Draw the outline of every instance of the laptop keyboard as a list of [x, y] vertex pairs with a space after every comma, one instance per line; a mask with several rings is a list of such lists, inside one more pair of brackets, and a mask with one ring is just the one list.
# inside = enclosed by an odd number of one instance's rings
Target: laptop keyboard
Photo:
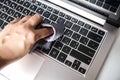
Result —
[[64, 35], [57, 40], [53, 42], [51, 47], [50, 49], [46, 49], [42, 47], [37, 47], [37, 50], [41, 50], [44, 54], [61, 63], [67, 67], [68, 67], [84, 75], [88, 70], [94, 58], [105, 35], [105, 32], [89, 24], [75, 18], [70, 16], [71, 15], [66, 14], [47, 5], [42, 3], [35, 0], [0, 0], [0, 27], [3, 29], [5, 25], [6, 25], [15, 18], [22, 18], [26, 15], [33, 15], [36, 13], [37, 13], [41, 14], [45, 23], [53, 24], [56, 23], [62, 23], [66, 26], [64, 31]]
[[100, 7], [104, 7], [102, 8], [109, 10], [113, 12], [116, 12], [120, 4], [120, 0], [87, 0], [85, 1], [89, 1], [89, 2], [94, 4]]

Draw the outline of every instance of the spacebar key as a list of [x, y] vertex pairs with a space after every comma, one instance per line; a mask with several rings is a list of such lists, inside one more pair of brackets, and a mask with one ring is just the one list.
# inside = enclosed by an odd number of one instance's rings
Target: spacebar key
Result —
[[70, 54], [71, 56], [85, 63], [89, 65], [91, 61], [91, 58], [88, 57], [77, 51], [73, 49]]

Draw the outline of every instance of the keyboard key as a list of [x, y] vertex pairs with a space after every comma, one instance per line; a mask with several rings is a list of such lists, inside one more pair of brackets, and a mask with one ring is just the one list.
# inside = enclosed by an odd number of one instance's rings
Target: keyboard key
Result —
[[95, 51], [81, 44], [80, 45], [78, 49], [81, 53], [82, 52], [91, 57], [93, 57], [95, 53]]
[[102, 39], [102, 37], [92, 32], [89, 32], [87, 36], [89, 38], [95, 41], [100, 43]]
[[103, 2], [99, 1], [97, 1], [96, 5], [100, 6], [100, 8], [103, 4]]
[[59, 16], [64, 17], [65, 15], [65, 14], [61, 12], [60, 11]]
[[1, 3], [5, 1], [4, 0], [0, 0]]
[[96, 0], [90, 0], [91, 3], [95, 4], [96, 2]]
[[74, 33], [72, 36], [73, 39], [77, 41], [80, 39], [81, 35], [77, 33]]
[[53, 12], [54, 14], [58, 14], [60, 12], [58, 10], [54, 9]]
[[101, 30], [100, 31], [99, 29], [98, 34], [104, 36], [105, 32]]
[[19, 12], [15, 12], [14, 17], [16, 18], [20, 18], [21, 16], [21, 14]]
[[91, 31], [96, 32], [98, 31], [98, 29], [94, 27], [93, 28], [92, 26]]
[[52, 12], [53, 8], [51, 7], [47, 7], [47, 10], [51, 12]]
[[58, 17], [58, 16], [54, 14], [53, 13], [50, 17], [51, 20], [56, 21]]
[[80, 40], [80, 42], [86, 45], [88, 43], [89, 39], [86, 37], [82, 36]]
[[80, 21], [79, 20], [78, 25], [83, 26], [84, 24], [84, 22]]
[[89, 65], [91, 61], [91, 58], [88, 57], [77, 51], [73, 49], [70, 54], [71, 56], [85, 63]]
[[29, 2], [24, 2], [23, 6], [27, 8], [32, 4]]
[[72, 28], [72, 30], [76, 31], [77, 33], [79, 31], [81, 27], [78, 25], [74, 24]]
[[28, 14], [32, 16], [36, 14], [36, 13], [31, 11], [31, 12]]
[[65, 45], [64, 45], [63, 49], [61, 50], [67, 54], [69, 54], [69, 53], [71, 50], [71, 48]]
[[68, 60], [66, 60], [65, 63], [67, 66], [71, 66], [72, 64], [72, 62]]
[[4, 21], [0, 19], [0, 28], [1, 26], [4, 22]]
[[30, 12], [30, 10], [26, 9], [24, 9], [23, 12], [24, 15], [28, 15]]
[[80, 33], [81, 34], [85, 36], [87, 35], [88, 31], [87, 29], [81, 28]]
[[0, 16], [1, 19], [6, 20], [8, 16], [8, 15], [4, 13], [3, 12]]
[[57, 49], [53, 48], [52, 49], [49, 55], [54, 58], [56, 58], [59, 52]]
[[67, 15], [66, 14], [65, 19], [70, 20], [71, 20], [71, 16]]
[[41, 4], [41, 8], [46, 9], [47, 7], [47, 5], [43, 4]]
[[51, 14], [51, 13], [47, 11], [46, 10], [43, 14], [44, 17], [49, 18], [49, 17]]
[[5, 22], [4, 22], [1, 28], [4, 29], [4, 27], [9, 23]]
[[74, 24], [72, 22], [68, 21], [67, 22], [66, 20], [65, 25], [67, 28], [72, 28], [70, 27]]
[[44, 23], [51, 23], [51, 21], [49, 19], [45, 18], [44, 21]]
[[113, 7], [112, 8], [111, 6], [110, 11], [115, 12], [117, 11], [117, 8]]
[[25, 7], [23, 7], [19, 5], [20, 6], [17, 6], [16, 10], [20, 12], [22, 12], [24, 8]]
[[91, 40], [90, 40], [88, 44], [89, 47], [96, 50], [98, 48], [99, 44]]
[[7, 13], [12, 16], [15, 12], [14, 10], [10, 9], [9, 9]]
[[67, 37], [64, 37], [62, 41], [64, 43], [68, 45], [70, 43], [71, 39]]
[[71, 47], [75, 49], [78, 47], [79, 43], [73, 40], [72, 40], [70, 44]]
[[58, 57], [57, 60], [61, 61], [59, 62], [64, 62], [67, 57], [67, 55], [61, 52]]
[[57, 41], [54, 46], [56, 48], [60, 50], [62, 49], [63, 45], [64, 44], [59, 41]]
[[73, 33], [74, 32], [68, 29], [66, 29], [64, 33], [64, 35], [69, 36], [67, 37], [71, 37], [71, 36]]
[[78, 69], [81, 63], [82, 62], [80, 62], [77, 60], [76, 59], [73, 63], [72, 68], [76, 70]]
[[9, 8], [6, 6], [2, 6], [1, 11], [7, 12]]
[[107, 9], [107, 11], [110, 7], [110, 5], [105, 3], [103, 6], [103, 8]]
[[59, 23], [64, 23], [65, 21], [65, 19], [64, 19], [60, 17], [59, 17], [57, 21]]
[[17, 4], [18, 3], [22, 5], [25, 0], [17, 0]]
[[4, 3], [5, 5], [9, 6], [11, 2], [10, 0], [5, 0]]
[[74, 23], [77, 23], [78, 21], [78, 19], [74, 18], [73, 18], [70, 20]]
[[82, 72], [80, 73], [85, 74], [86, 70], [87, 69], [85, 69], [81, 67], [80, 66], [79, 72]]
[[36, 11], [37, 7], [36, 5], [31, 5], [30, 8], [31, 10]]
[[35, 1], [35, 4], [39, 6], [41, 5], [41, 2], [37, 1]]
[[91, 25], [87, 24], [86, 23], [84, 27], [87, 29], [90, 29], [91, 27]]
[[13, 2], [10, 4], [11, 9], [12, 7], [14, 10], [17, 6], [17, 4]]
[[39, 8], [38, 8], [36, 12], [40, 14], [42, 14], [44, 10], [45, 9]]
[[[45, 54], [49, 54], [50, 50], [51, 49], [48, 49], [42, 48], [42, 50]], [[40, 49], [39, 48], [39, 50], [40, 50]]]
[[10, 22], [14, 20], [14, 18], [10, 16], [7, 18], [7, 22]]

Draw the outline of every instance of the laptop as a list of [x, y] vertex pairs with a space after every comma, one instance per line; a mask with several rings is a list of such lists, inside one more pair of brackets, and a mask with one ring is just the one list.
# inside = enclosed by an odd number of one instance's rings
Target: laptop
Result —
[[[34, 80], [96, 80], [99, 73], [105, 61], [113, 43], [117, 36], [118, 32], [119, 25], [118, 20], [120, 16], [120, 1], [118, 0], [0, 0], [0, 21], [1, 29], [3, 29], [6, 24], [7, 24], [15, 18], [21, 18], [25, 16], [26, 15], [33, 15], [37, 13], [41, 14], [45, 23], [54, 24], [60, 23], [65, 25], [64, 34], [60, 38], [53, 42], [49, 50], [41, 46], [39, 42], [38, 43], [34, 51], [34, 53], [38, 56], [43, 58], [44, 60], [40, 69], [35, 75]], [[32, 65], [35, 63], [31, 64]]]

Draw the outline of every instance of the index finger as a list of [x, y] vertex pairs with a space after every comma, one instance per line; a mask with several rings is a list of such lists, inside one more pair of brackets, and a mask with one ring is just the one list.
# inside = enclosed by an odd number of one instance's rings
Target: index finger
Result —
[[24, 23], [27, 24], [31, 27], [35, 28], [38, 24], [42, 22], [42, 17], [38, 14], [33, 15], [30, 19], [27, 19], [29, 20]]

